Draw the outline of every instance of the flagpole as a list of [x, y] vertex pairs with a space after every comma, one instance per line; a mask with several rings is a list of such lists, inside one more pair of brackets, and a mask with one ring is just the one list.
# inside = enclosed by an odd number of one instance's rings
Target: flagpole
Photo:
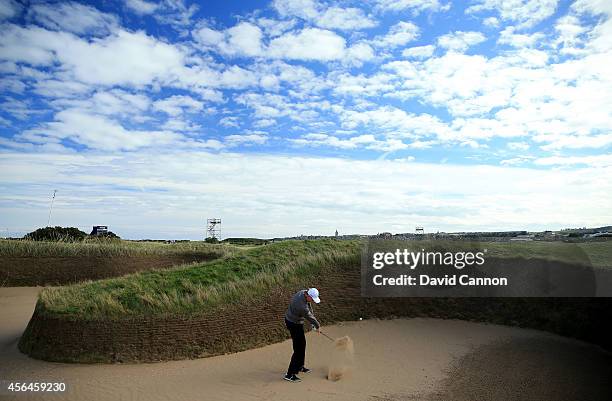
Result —
[[53, 205], [55, 197], [57, 190], [54, 190], [51, 202], [49, 214], [47, 227], [49, 227], [50, 226], [51, 216]]

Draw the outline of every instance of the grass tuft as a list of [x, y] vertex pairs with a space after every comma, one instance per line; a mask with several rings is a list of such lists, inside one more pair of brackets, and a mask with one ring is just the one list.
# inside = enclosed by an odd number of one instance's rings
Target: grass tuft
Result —
[[217, 255], [218, 257], [230, 255], [242, 250], [242, 247], [225, 244], [208, 244], [202, 241], [194, 241], [169, 244], [157, 242], [135, 242], [122, 240], [69, 242], [57, 241], [50, 242], [44, 241], [18, 240], [0, 240], [0, 257], [102, 257], [125, 256], [140, 256], [145, 255], [158, 256], [191, 253], [208, 253]]

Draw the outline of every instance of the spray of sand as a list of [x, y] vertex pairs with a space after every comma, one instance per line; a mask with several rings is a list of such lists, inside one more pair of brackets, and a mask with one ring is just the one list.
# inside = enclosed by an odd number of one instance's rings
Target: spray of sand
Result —
[[330, 363], [329, 363], [327, 379], [332, 381], [336, 381], [350, 374], [353, 366], [354, 356], [354, 344], [350, 337], [346, 336], [334, 340], [334, 348], [331, 354]]

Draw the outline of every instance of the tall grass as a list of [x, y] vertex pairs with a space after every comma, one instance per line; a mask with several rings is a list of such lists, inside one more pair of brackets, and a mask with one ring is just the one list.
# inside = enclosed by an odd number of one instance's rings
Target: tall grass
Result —
[[44, 241], [18, 240], [0, 240], [0, 257], [98, 257], [119, 256], [162, 255], [186, 253], [197, 253], [214, 254], [221, 256], [232, 254], [240, 249], [240, 247], [224, 244], [209, 244], [199, 241], [185, 242], [170, 244], [155, 242], [136, 242], [121, 240], [111, 240], [83, 241], [79, 242], [59, 241], [48, 242]]
[[256, 248], [229, 256], [209, 263], [169, 270], [144, 272], [123, 277], [54, 288], [48, 288], [41, 292], [38, 308], [42, 313], [78, 317], [83, 319], [114, 318], [125, 316], [160, 315], [191, 315], [218, 305], [244, 301], [277, 286], [294, 283], [321, 270], [325, 266], [359, 265], [360, 249], [359, 243], [355, 241], [318, 240], [314, 241], [289, 241]]
[[[215, 261], [167, 270], [143, 272], [118, 278], [82, 283], [69, 286], [45, 289], [41, 293], [37, 307], [42, 314], [60, 315], [85, 319], [111, 319], [129, 316], [166, 315], [191, 315], [216, 306], [256, 299], [258, 295], [275, 287], [300, 283], [322, 271], [325, 266], [344, 267], [359, 266], [361, 246], [360, 241], [338, 241], [329, 239], [310, 241], [286, 241], [232, 253]], [[574, 244], [560, 243], [481, 243], [481, 247], [488, 249], [488, 257], [512, 257], [553, 259], [573, 263], [582, 263], [585, 259], [585, 252], [598, 255], [598, 263], [609, 263], [612, 257], [612, 242], [600, 245], [585, 244], [577, 248]], [[414, 240], [409, 246], [420, 246]]]

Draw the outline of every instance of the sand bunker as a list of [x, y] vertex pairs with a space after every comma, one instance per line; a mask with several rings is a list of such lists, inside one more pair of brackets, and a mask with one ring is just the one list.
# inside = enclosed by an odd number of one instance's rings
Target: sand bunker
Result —
[[328, 369], [327, 379], [333, 381], [337, 381], [351, 373], [354, 361], [354, 344], [350, 337], [346, 336], [335, 339], [334, 348], [331, 354], [331, 358]]
[[[0, 397], [22, 401], [60, 400], [65, 401], [115, 401], [119, 400], [182, 401], [204, 400], [209, 401], [292, 401], [298, 398], [302, 401], [443, 400], [610, 400], [608, 388], [610, 373], [609, 355], [594, 346], [531, 330], [460, 321], [429, 319], [370, 320], [325, 326], [332, 339], [346, 334], [354, 341], [356, 354], [352, 371], [337, 382], [324, 377], [333, 366], [329, 363], [332, 356], [350, 356], [353, 345], [352, 341], [340, 342], [339, 347], [313, 333], [307, 333], [307, 361], [313, 373], [301, 376], [302, 382], [294, 385], [282, 379], [292, 350], [291, 340], [243, 352], [208, 358], [148, 364], [87, 365], [52, 363], [32, 359], [18, 352], [16, 345], [32, 314], [39, 288], [0, 288], [0, 379], [65, 382], [69, 391], [61, 395], [24, 394]], [[345, 373], [350, 358], [339, 361], [339, 372]], [[500, 341], [506, 341], [507, 346], [499, 348]]]

